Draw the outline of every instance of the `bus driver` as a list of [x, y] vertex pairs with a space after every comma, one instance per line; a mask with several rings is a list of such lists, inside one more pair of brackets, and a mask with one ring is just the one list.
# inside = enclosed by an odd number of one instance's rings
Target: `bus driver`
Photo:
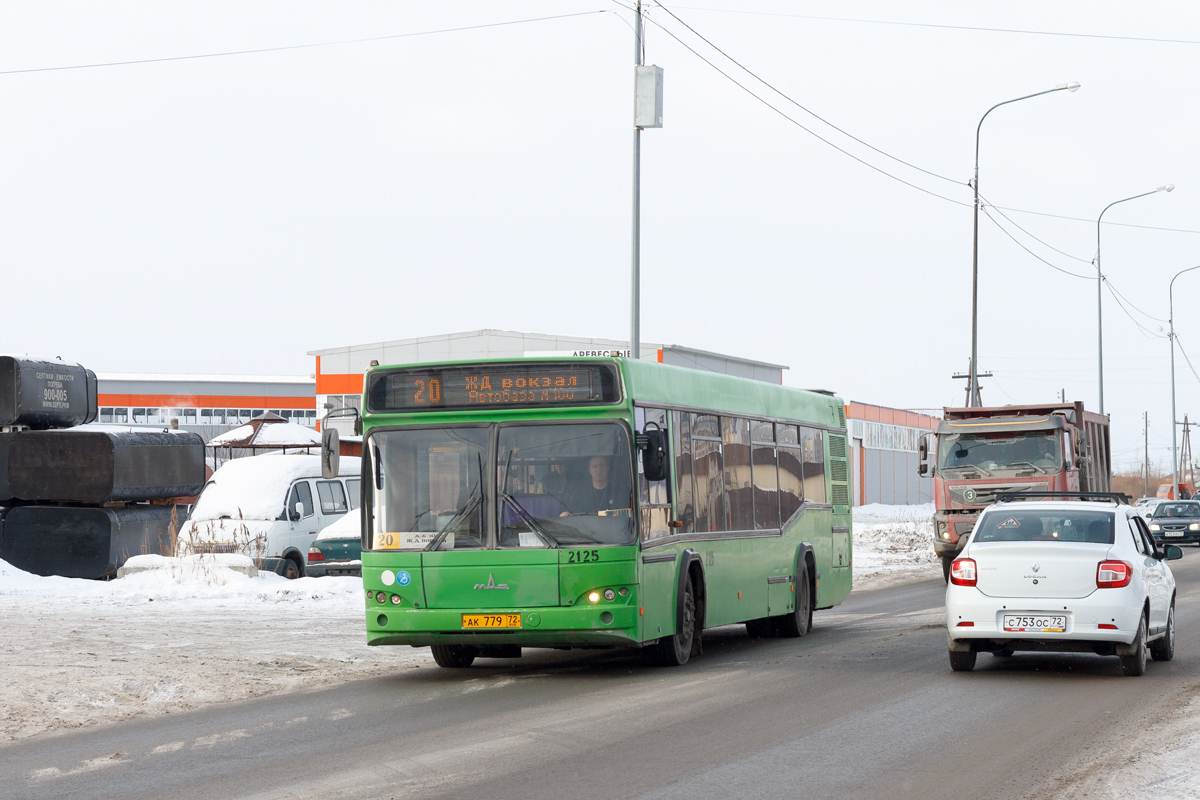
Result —
[[607, 456], [594, 456], [589, 459], [588, 466], [589, 482], [576, 489], [567, 503], [569, 510], [561, 513], [563, 517], [573, 514], [584, 515], [594, 515], [609, 509], [629, 509], [629, 502], [628, 490], [623, 491], [609, 481], [610, 464]]

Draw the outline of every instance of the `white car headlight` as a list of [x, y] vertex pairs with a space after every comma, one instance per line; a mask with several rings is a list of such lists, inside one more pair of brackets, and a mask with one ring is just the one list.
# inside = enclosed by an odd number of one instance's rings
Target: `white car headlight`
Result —
[[1189, 524], [1189, 531], [1200, 531], [1200, 523], [1193, 523]]
[[1159, 524], [1155, 523], [1151, 523], [1148, 528], [1152, 531], [1159, 531], [1161, 530], [1161, 526]]

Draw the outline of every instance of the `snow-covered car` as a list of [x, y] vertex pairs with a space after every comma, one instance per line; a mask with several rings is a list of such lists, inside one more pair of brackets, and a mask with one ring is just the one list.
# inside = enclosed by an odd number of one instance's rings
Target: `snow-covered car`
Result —
[[270, 454], [230, 460], [220, 467], [205, 486], [187, 522], [182, 525], [178, 535], [177, 556], [204, 552], [243, 553], [260, 562], [263, 568], [291, 578], [304, 576], [309, 550], [320, 531], [346, 516], [360, 504], [359, 459], [341, 458], [339, 478], [323, 479], [319, 456], [303, 454]]
[[1175, 635], [1175, 579], [1166, 561], [1182, 558], [1182, 551], [1172, 544], [1158, 550], [1142, 517], [1132, 507], [1116, 503], [1080, 500], [998, 502], [984, 510], [959, 557], [954, 560], [945, 598], [950, 665], [956, 672], [973, 670], [979, 651], [1006, 658], [1016, 651], [1080, 652], [1119, 656], [1123, 675], [1138, 676], [1146, 670], [1147, 654], [1162, 662], [1173, 658]]
[[1173, 544], [1189, 543], [1200, 544], [1200, 501], [1192, 500], [1183, 501], [1163, 501], [1157, 504], [1152, 516], [1147, 520], [1150, 533], [1157, 542], [1167, 542]]
[[318, 534], [309, 549], [306, 568], [306, 575], [314, 577], [325, 576], [361, 576], [361, 522], [359, 513], [348, 513]]

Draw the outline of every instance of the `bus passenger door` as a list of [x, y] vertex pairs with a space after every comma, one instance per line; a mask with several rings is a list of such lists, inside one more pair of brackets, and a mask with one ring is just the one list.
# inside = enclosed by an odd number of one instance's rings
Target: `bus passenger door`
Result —
[[[669, 487], [672, 476], [668, 476], [667, 480], [651, 481], [646, 480], [640, 451], [636, 459], [640, 530], [642, 546], [651, 548], [641, 553], [639, 600], [642, 640], [647, 641], [675, 633], [678, 554], [672, 542], [675, 529], [670, 526], [674, 518]], [[648, 428], [668, 431], [667, 410], [637, 407], [635, 411], [635, 431], [641, 435]]]

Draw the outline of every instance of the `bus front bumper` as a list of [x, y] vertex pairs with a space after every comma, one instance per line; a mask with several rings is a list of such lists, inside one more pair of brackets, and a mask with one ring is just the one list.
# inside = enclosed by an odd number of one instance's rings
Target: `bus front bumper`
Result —
[[[370, 603], [366, 608], [367, 644], [371, 646], [394, 645], [428, 646], [446, 644], [488, 646], [504, 645], [521, 646], [596, 646], [641, 647], [637, 634], [638, 608], [608, 603], [583, 606], [524, 609], [416, 609]], [[521, 614], [521, 628], [464, 630], [464, 614]]]

